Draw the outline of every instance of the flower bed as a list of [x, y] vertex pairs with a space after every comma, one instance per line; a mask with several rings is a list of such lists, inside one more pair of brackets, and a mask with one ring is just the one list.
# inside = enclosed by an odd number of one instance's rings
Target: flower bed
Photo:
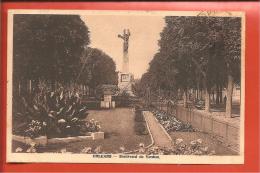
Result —
[[[123, 146], [118, 148], [119, 153], [132, 154], [136, 154], [157, 155], [216, 155], [216, 152], [213, 150], [209, 150], [208, 146], [204, 146], [203, 141], [199, 139], [192, 141], [188, 144], [184, 144], [182, 139], [176, 139], [173, 144], [172, 147], [168, 148], [160, 147], [157, 146], [147, 147], [142, 143], [139, 144], [139, 148], [138, 149], [131, 152], [126, 152], [125, 148]], [[34, 143], [29, 143], [31, 144], [21, 145], [15, 149], [14, 147], [14, 152], [26, 152], [28, 153], [43, 152], [44, 149]], [[100, 145], [94, 148], [87, 146], [81, 148], [79, 153], [84, 154], [90, 154], [99, 153], [106, 154], [109, 152], [104, 151], [103, 147]], [[67, 149], [66, 147], [61, 147], [61, 148], [56, 150], [52, 152], [56, 153], [78, 153]]]
[[100, 131], [100, 127], [99, 123], [93, 119], [89, 121], [86, 120], [87, 115], [88, 115], [86, 106], [82, 104], [82, 94], [78, 88], [77, 90], [77, 85], [69, 86], [65, 87], [61, 85], [55, 89], [53, 89], [44, 82], [39, 82], [38, 86], [33, 93], [29, 94], [30, 93], [25, 94], [14, 99], [13, 110], [13, 134], [16, 135], [28, 137], [32, 139], [37, 138], [41, 136], [47, 136], [47, 138], [61, 138], [77, 136], [84, 136], [88, 132], [96, 132]]
[[209, 151], [208, 147], [203, 145], [203, 141], [200, 139], [199, 139], [192, 141], [188, 144], [184, 144], [182, 139], [176, 139], [174, 142], [173, 146], [169, 148], [154, 146], [147, 148], [146, 148], [142, 145], [140, 145], [140, 147], [136, 152], [137, 154], [156, 155], [214, 155], [216, 154], [214, 150]]
[[175, 116], [169, 115], [166, 113], [155, 109], [151, 111], [155, 116], [159, 122], [165, 129], [168, 132], [177, 131], [190, 132], [195, 131], [189, 123], [184, 123], [177, 119]]

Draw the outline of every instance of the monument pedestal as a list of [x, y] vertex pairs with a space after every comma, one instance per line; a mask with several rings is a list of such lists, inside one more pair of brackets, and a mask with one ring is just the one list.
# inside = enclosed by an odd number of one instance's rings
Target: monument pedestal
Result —
[[120, 94], [125, 93], [129, 94], [130, 96], [134, 96], [133, 92], [132, 91], [132, 85], [134, 81], [134, 77], [133, 74], [129, 73], [127, 73], [119, 72], [118, 75], [119, 73], [118, 80], [118, 87], [120, 91]]

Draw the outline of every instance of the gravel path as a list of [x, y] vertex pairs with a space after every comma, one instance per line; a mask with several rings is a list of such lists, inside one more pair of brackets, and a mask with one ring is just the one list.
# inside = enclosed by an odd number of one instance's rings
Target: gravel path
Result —
[[147, 122], [154, 140], [154, 144], [157, 146], [164, 147], [170, 147], [172, 143], [171, 140], [165, 131], [164, 131], [159, 123], [151, 112], [147, 111], [145, 111], [144, 114], [144, 116]]

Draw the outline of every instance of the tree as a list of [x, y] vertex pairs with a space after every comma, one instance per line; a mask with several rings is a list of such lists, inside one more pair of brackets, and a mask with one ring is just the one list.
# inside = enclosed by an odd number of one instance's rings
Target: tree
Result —
[[42, 15], [18, 14], [14, 16], [14, 54], [14, 78], [16, 81], [21, 80], [35, 80], [42, 79], [54, 81], [65, 82], [73, 81], [78, 72], [81, 57], [85, 47], [90, 43], [89, 36], [89, 32], [87, 27], [78, 15]]
[[184, 96], [184, 106], [186, 106], [187, 94], [188, 90], [201, 87], [205, 90], [205, 109], [208, 113], [210, 110], [210, 94], [216, 87], [221, 88], [226, 82], [228, 86], [227, 89], [228, 96], [226, 110], [227, 114], [231, 115], [233, 80], [240, 84], [240, 75], [241, 29], [241, 19], [232, 17], [207, 17], [203, 16], [185, 17], [179, 17], [167, 16], [165, 19], [166, 25], [163, 30], [159, 42], [160, 49], [151, 62], [147, 73], [150, 73], [150, 80], [156, 82], [155, 87], [170, 86], [170, 88], [177, 88], [183, 90]]
[[93, 48], [88, 48], [87, 47], [85, 56], [83, 56], [82, 61], [81, 63], [83, 68], [80, 75], [79, 79], [81, 83], [85, 84], [91, 88], [94, 89], [99, 85], [106, 84], [110, 84], [117, 85], [118, 80], [118, 76], [116, 71], [116, 67], [115, 63], [112, 58], [99, 49]]
[[234, 83], [240, 84], [241, 72], [241, 22], [241, 18], [234, 17], [232, 18], [227, 18], [223, 24], [222, 33], [226, 34], [223, 34], [225, 62], [227, 71], [227, 93], [226, 112], [226, 116], [231, 117], [232, 115], [231, 110], [232, 112], [232, 99]]

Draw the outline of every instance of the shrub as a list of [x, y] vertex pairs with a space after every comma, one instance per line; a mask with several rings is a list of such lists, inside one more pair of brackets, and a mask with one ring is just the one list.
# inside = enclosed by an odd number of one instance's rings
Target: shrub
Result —
[[137, 135], [144, 135], [148, 134], [147, 127], [146, 128], [146, 123], [143, 116], [141, 107], [137, 105], [135, 107], [135, 131]]
[[135, 122], [135, 131], [137, 135], [144, 135], [148, 134], [148, 132], [146, 126], [143, 122]]
[[44, 83], [40, 83], [40, 84], [34, 94], [26, 97], [22, 97], [14, 99], [20, 101], [20, 104], [14, 104], [14, 121], [19, 122], [19, 126], [14, 126], [13, 133], [21, 135], [29, 136], [33, 138], [43, 135], [47, 135], [47, 137], [61, 137], [83, 135], [87, 132], [98, 131], [100, 128], [98, 123], [90, 122], [86, 121], [87, 114], [87, 109], [81, 102], [81, 97], [82, 95], [76, 86], [66, 87], [61, 86], [56, 89], [52, 89]]
[[141, 110], [135, 110], [135, 121], [138, 122], [144, 122], [144, 118]]
[[154, 109], [153, 111], [152, 111], [155, 116], [160, 123], [165, 129], [167, 132], [174, 131], [190, 132], [195, 131], [191, 125], [192, 124], [186, 123], [184, 123], [176, 118], [175, 116], [167, 114], [167, 113]]
[[33, 138], [38, 137], [40, 135], [45, 135], [45, 130], [46, 124], [45, 122], [43, 123], [37, 120], [32, 120], [28, 125], [26, 129], [25, 130], [25, 136], [27, 136]]

